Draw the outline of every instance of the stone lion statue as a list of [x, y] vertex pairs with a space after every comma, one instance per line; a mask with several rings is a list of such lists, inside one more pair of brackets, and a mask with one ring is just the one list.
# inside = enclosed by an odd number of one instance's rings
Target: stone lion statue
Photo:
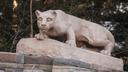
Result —
[[102, 53], [106, 55], [111, 55], [112, 50], [114, 47], [115, 41], [113, 36], [111, 32], [106, 29], [106, 28], [101, 26], [101, 25], [88, 21], [74, 16], [66, 13], [64, 11], [60, 10], [50, 10], [42, 12], [38, 10], [36, 10], [35, 13], [37, 17], [37, 24], [39, 29], [39, 33], [34, 36], [38, 39], [44, 39], [50, 37], [48, 36], [52, 37], [59, 36], [65, 34], [66, 34], [67, 38], [68, 39], [64, 42], [72, 46], [76, 46], [76, 41], [83, 41], [93, 46], [100, 46], [104, 47], [104, 49], [100, 51]]

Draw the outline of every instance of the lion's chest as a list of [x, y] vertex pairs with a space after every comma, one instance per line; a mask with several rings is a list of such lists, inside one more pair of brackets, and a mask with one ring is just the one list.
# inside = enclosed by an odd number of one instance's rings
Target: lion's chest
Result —
[[65, 34], [65, 32], [58, 28], [59, 29], [54, 29], [54, 28], [50, 30], [48, 30], [47, 35], [53, 37], [60, 36], [64, 34]]

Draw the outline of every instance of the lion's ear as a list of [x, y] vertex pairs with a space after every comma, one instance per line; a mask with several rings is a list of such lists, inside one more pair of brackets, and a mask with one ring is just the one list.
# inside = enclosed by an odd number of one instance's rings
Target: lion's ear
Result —
[[39, 16], [41, 12], [38, 10], [35, 11], [36, 16]]
[[51, 13], [55, 16], [58, 14], [56, 13], [58, 12], [54, 11]]

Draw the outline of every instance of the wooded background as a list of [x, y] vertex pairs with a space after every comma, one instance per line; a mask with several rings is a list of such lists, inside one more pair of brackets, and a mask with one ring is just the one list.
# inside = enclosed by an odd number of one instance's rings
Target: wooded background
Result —
[[[115, 38], [116, 42], [114, 51], [113, 51], [112, 55], [119, 58], [123, 58], [125, 65], [124, 69], [127, 70], [128, 70], [128, 1], [126, 0], [2, 0], [0, 3], [0, 51], [13, 52], [15, 52], [17, 42], [22, 38], [23, 38], [29, 37], [39, 32], [37, 27], [36, 22], [35, 10], [38, 10], [36, 9], [43, 11], [51, 9], [60, 9], [64, 11], [69, 14], [91, 21], [99, 24], [105, 27], [110, 30], [113, 34]], [[31, 20], [31, 16], [32, 14], [32, 18]]]

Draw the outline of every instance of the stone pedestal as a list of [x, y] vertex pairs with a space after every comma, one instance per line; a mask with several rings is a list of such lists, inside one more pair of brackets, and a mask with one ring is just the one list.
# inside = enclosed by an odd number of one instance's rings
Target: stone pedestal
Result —
[[[75, 47], [72, 47], [66, 44], [55, 40], [49, 39], [42, 40], [38, 40], [34, 38], [23, 38], [25, 39], [21, 39], [17, 45], [17, 47], [16, 52], [18, 53], [22, 53], [29, 56], [33, 56], [39, 58], [37, 57], [42, 57], [39, 59], [40, 63], [48, 62], [46, 63], [51, 64], [53, 65], [53, 71], [54, 72], [58, 72], [60, 71], [54, 71], [55, 70], [56, 70], [56, 67], [54, 68], [54, 65], [73, 66], [76, 67], [89, 69], [96, 70], [100, 72], [100, 71], [103, 72], [105, 71], [110, 72], [122, 72], [123, 70], [123, 61], [120, 59], [105, 55], [95, 52], [79, 48]], [[62, 71], [65, 72], [71, 72], [69, 71]], [[78, 71], [74, 71], [74, 72], [78, 72]], [[79, 71], [79, 72], [83, 72], [82, 71]], [[86, 72], [87, 71], [83, 71], [84, 72]], [[51, 63], [48, 63], [49, 62]], [[60, 68], [61, 70], [61, 67]]]
[[53, 66], [52, 72], [99, 72], [96, 70], [85, 68], [76, 67], [70, 66]]

